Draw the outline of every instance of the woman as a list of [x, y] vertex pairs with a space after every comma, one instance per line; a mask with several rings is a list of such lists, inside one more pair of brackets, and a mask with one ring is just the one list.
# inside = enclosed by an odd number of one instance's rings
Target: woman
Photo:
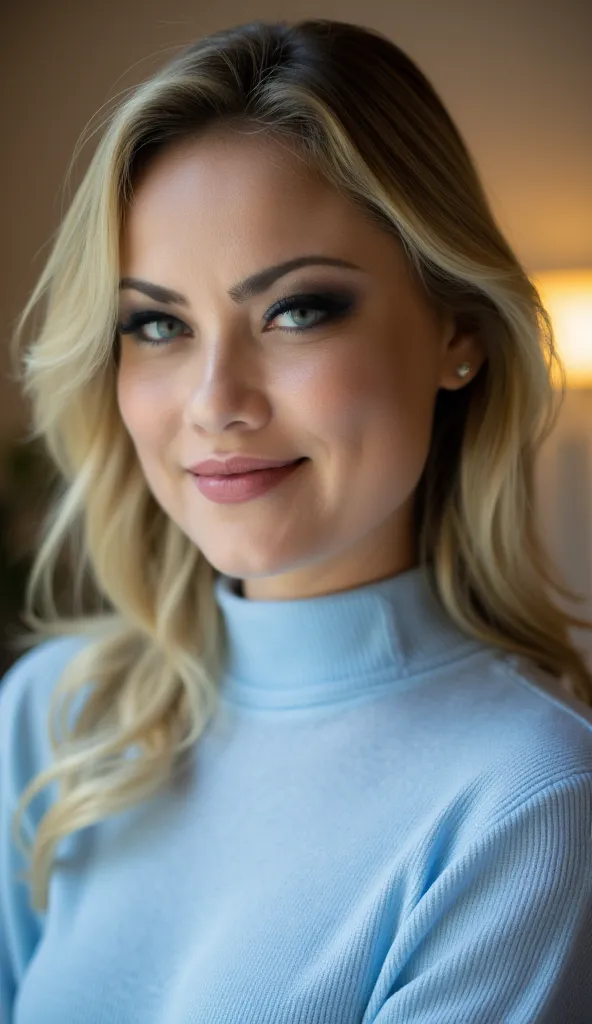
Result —
[[[7, 673], [1, 691], [1, 1011], [14, 1024], [235, 1022], [527, 1024], [592, 1020], [590, 916], [592, 912], [592, 679], [567, 630], [587, 623], [561, 612], [548, 590], [561, 591], [533, 523], [533, 460], [553, 421], [554, 334], [538, 295], [495, 223], [467, 150], [431, 85], [403, 52], [382, 36], [352, 25], [320, 20], [296, 24], [255, 22], [199, 40], [131, 94], [114, 112], [20, 323], [44, 300], [44, 318], [23, 359], [24, 390], [33, 403], [34, 425], [64, 479], [51, 509], [29, 586], [27, 613], [36, 644]], [[58, 557], [73, 537], [77, 582], [91, 580], [101, 606], [61, 618], [51, 598]], [[236, 457], [284, 467], [254, 470]]]

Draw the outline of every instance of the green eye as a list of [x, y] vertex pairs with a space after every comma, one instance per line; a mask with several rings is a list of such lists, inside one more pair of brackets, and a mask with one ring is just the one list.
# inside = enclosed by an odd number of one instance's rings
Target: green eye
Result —
[[[179, 322], [174, 319], [169, 318], [165, 320], [157, 320], [151, 321], [144, 325], [146, 333], [146, 339], [151, 341], [164, 340], [169, 340], [171, 336], [169, 332], [174, 330], [179, 326]], [[150, 328], [154, 328], [154, 333], [151, 337]]]
[[[303, 333], [329, 322], [345, 318], [356, 306], [355, 296], [348, 291], [335, 290], [330, 292], [291, 295], [280, 299], [269, 308], [264, 317], [265, 330], [270, 330], [270, 324], [281, 315], [288, 314], [298, 319], [302, 313], [306, 317], [313, 313], [314, 320], [301, 326], [298, 322], [294, 327], [280, 327], [276, 329], [290, 334]], [[138, 345], [163, 346], [183, 335], [187, 327], [180, 319], [160, 311], [146, 310], [131, 313], [127, 320], [118, 325], [119, 335], [131, 335]]]
[[[160, 345], [175, 339], [180, 334], [170, 333], [184, 326], [178, 318], [158, 312], [144, 311], [131, 314], [127, 321], [118, 325], [118, 330], [121, 335], [130, 334], [139, 344]], [[147, 328], [151, 328], [151, 333], [147, 333]]]
[[289, 314], [293, 317], [303, 314], [308, 315], [312, 312], [315, 316], [314, 322], [293, 327], [281, 327], [277, 329], [290, 333], [298, 333], [312, 330], [319, 325], [343, 318], [355, 307], [355, 297], [349, 292], [333, 291], [325, 293], [298, 294], [282, 298], [272, 305], [265, 315], [264, 319], [266, 326], [283, 314]]

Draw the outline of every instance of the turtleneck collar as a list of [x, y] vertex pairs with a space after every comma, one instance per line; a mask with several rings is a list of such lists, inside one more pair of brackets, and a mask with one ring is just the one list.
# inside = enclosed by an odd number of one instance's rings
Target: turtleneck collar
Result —
[[219, 573], [214, 580], [215, 597], [223, 615], [226, 633], [227, 657], [221, 693], [230, 700], [250, 707], [271, 708], [305, 707], [335, 702], [381, 688], [404, 689], [413, 684], [414, 678], [484, 647], [480, 642], [469, 637], [457, 627], [431, 589], [425, 566], [417, 566], [388, 578], [340, 592], [303, 599], [256, 601], [241, 596], [238, 579]]

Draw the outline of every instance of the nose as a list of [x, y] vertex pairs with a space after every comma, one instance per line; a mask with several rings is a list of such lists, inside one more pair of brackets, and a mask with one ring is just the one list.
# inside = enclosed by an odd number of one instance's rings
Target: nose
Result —
[[255, 430], [264, 424], [270, 413], [270, 403], [265, 391], [263, 374], [256, 360], [247, 354], [247, 345], [239, 347], [226, 344], [211, 347], [212, 353], [204, 369], [204, 359], [197, 357], [195, 367], [187, 368], [186, 393], [184, 404], [184, 424], [190, 427], [199, 427], [212, 436], [217, 436], [230, 427], [242, 425]]

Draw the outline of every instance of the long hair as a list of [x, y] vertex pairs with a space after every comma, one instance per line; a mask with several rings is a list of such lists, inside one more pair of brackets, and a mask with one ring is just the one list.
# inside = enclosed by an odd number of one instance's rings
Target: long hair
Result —
[[[486, 347], [487, 360], [467, 387], [437, 393], [430, 450], [415, 496], [414, 525], [417, 554], [449, 616], [468, 634], [498, 648], [531, 658], [584, 703], [592, 706], [592, 677], [568, 633], [570, 625], [590, 628], [592, 623], [561, 611], [550, 591], [574, 599], [551, 563], [535, 528], [533, 470], [536, 453], [557, 419], [553, 375], [565, 390], [565, 372], [556, 350], [551, 322], [537, 291], [498, 228], [465, 143], [431, 84], [405, 53], [380, 33], [351, 24], [322, 19], [295, 23], [258, 21], [215, 33], [178, 52], [171, 61], [126, 96], [109, 115], [97, 149], [56, 234], [45, 267], [18, 322], [14, 343], [25, 395], [31, 400], [33, 429], [56, 468], [59, 485], [50, 502], [27, 588], [24, 620], [33, 631], [16, 642], [30, 647], [42, 638], [79, 634], [87, 639], [64, 668], [51, 699], [48, 722], [54, 761], [25, 788], [14, 818], [15, 838], [32, 863], [26, 877], [36, 909], [45, 909], [55, 847], [63, 837], [149, 797], [168, 783], [182, 757], [192, 750], [215, 711], [226, 646], [223, 625], [214, 597], [215, 568], [162, 510], [150, 492], [116, 403], [119, 240], [137, 177], [157, 152], [218, 122], [268, 134], [290, 146], [331, 184], [400, 242], [429, 299], [480, 335]], [[66, 618], [56, 609], [54, 582], [63, 551], [70, 552], [78, 588], [84, 586], [98, 598], [97, 607]], [[41, 817], [33, 844], [23, 843], [17, 826], [26, 806], [41, 789], [57, 781], [59, 796]], [[42, 312], [32, 340], [21, 354], [24, 325], [38, 308]], [[71, 715], [75, 700], [85, 693], [79, 714]]]

